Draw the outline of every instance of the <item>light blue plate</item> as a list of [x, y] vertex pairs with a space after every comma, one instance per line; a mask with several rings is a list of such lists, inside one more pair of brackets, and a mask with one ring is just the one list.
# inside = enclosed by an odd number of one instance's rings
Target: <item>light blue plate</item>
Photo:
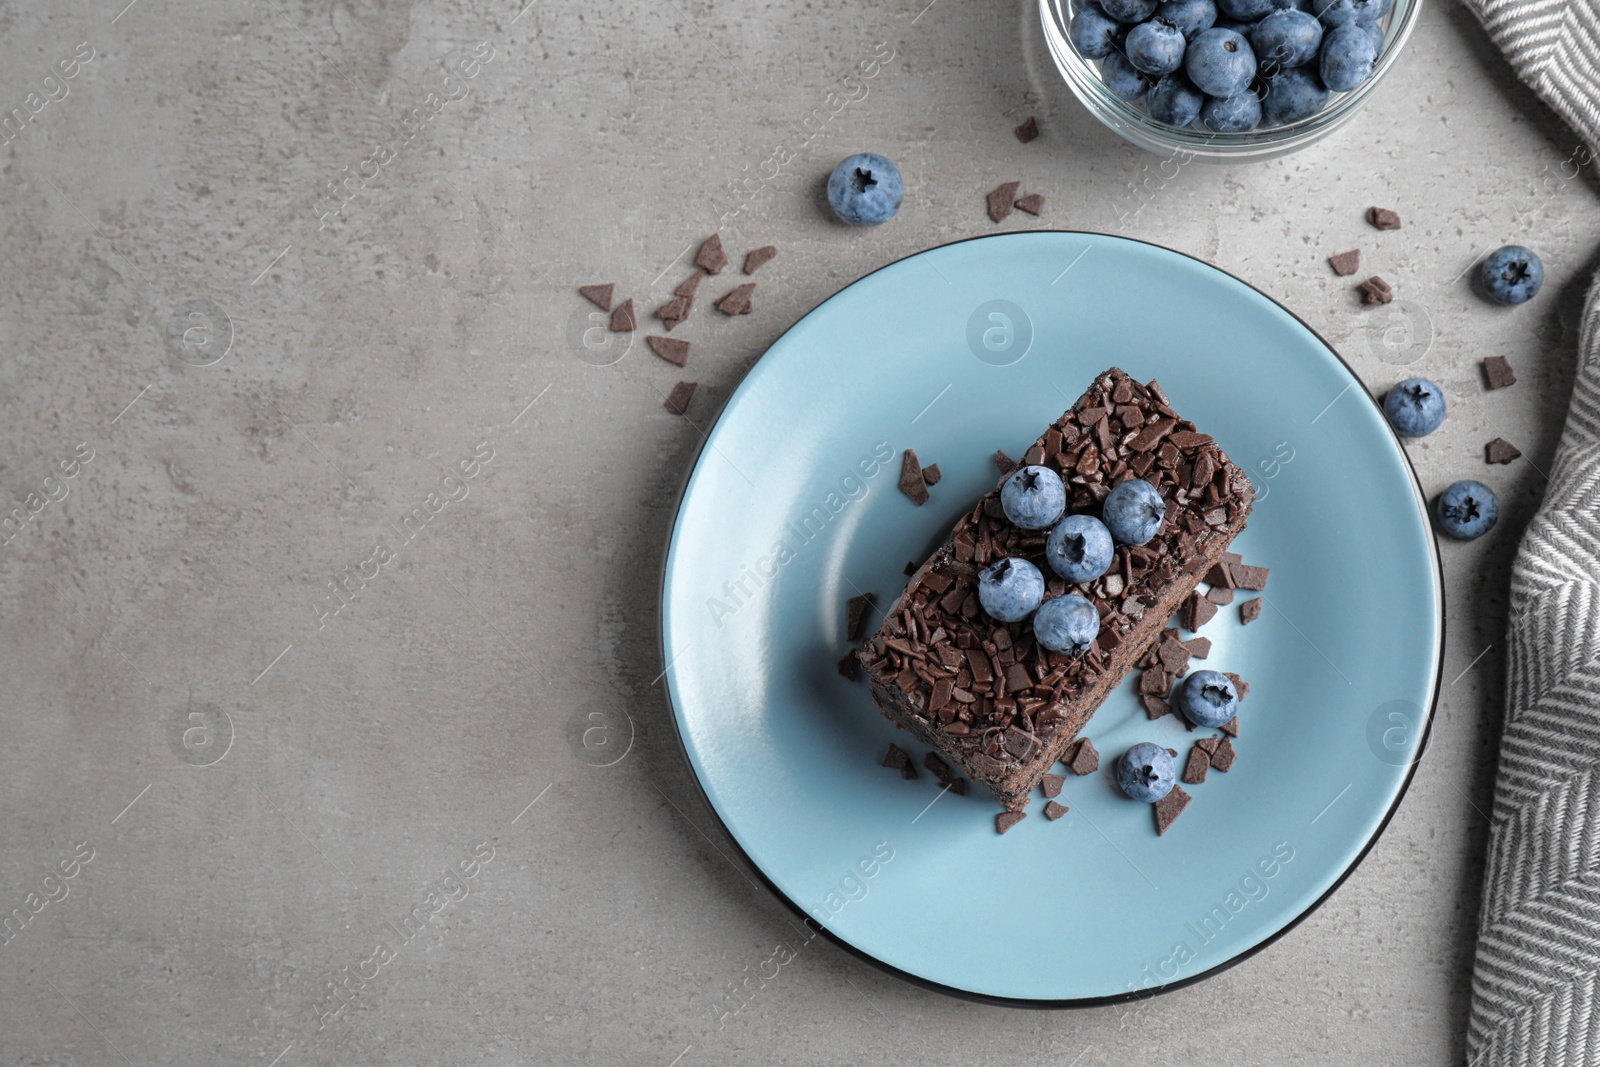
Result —
[[[684, 489], [666, 560], [661, 603], [665, 675], [679, 736], [700, 787], [738, 845], [779, 894], [851, 950], [912, 980], [962, 995], [1032, 1004], [1090, 1003], [1183, 984], [1237, 961], [1301, 920], [1349, 873], [1385, 826], [1421, 753], [1438, 683], [1443, 635], [1440, 572], [1423, 500], [1402, 450], [1366, 391], [1323, 340], [1274, 301], [1214, 267], [1157, 246], [1089, 233], [1029, 232], [970, 240], [917, 254], [867, 276], [823, 303], [776, 342], [740, 385], [713, 427]], [[1122, 797], [1108, 775], [1115, 755], [1146, 739], [1187, 752], [1193, 736], [1172, 716], [1149, 723], [1127, 679], [1085, 729], [1103, 755], [1100, 773], [1066, 781], [1064, 819], [1048, 822], [1036, 797], [1026, 820], [1002, 837], [993, 828], [999, 805], [984, 788], [941, 797], [927, 771], [914, 783], [877, 764], [889, 740], [925, 752], [877, 713], [864, 686], [839, 677], [847, 597], [868, 589], [885, 608], [903, 588], [905, 563], [923, 558], [996, 478], [995, 449], [1017, 456], [1107, 366], [1160, 382], [1177, 410], [1213, 436], [1256, 483], [1259, 501], [1234, 549], [1272, 571], [1262, 619], [1243, 629], [1235, 602], [1202, 629], [1214, 644], [1207, 665], [1247, 680], [1235, 768], [1189, 788], [1194, 800], [1165, 836], [1156, 836], [1150, 808]], [[896, 486], [902, 449], [943, 471], [927, 505], [915, 507]]]

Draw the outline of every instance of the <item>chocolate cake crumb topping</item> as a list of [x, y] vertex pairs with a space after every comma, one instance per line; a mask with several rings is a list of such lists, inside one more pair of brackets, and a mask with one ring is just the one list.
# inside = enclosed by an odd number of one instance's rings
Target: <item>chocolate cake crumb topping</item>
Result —
[[997, 223], [1004, 221], [1012, 212], [1021, 183], [1017, 181], [1002, 184], [987, 194], [987, 205], [990, 218]]
[[1043, 795], [1047, 798], [1053, 798], [1059, 795], [1065, 781], [1065, 775], [1047, 774], [1040, 779], [1040, 784]]
[[889, 743], [886, 752], [880, 761], [880, 765], [896, 769], [902, 769], [909, 761], [909, 755], [893, 743]]
[[1182, 781], [1189, 784], [1200, 784], [1205, 782], [1210, 763], [1211, 756], [1197, 743], [1190, 750], [1182, 777]]
[[678, 296], [657, 308], [655, 314], [663, 323], [665, 330], [670, 333], [672, 329], [687, 317], [692, 306], [692, 300], [685, 296]]
[[996, 829], [999, 834], [1003, 834], [1025, 818], [1027, 813], [1020, 811], [1003, 811], [996, 816]]
[[727, 315], [732, 316], [748, 314], [752, 309], [755, 283], [743, 283], [727, 293], [716, 302], [717, 309]]
[[778, 251], [774, 245], [767, 245], [750, 251], [747, 255], [743, 267], [743, 273], [747, 275], [753, 275], [758, 269], [776, 256]]
[[697, 270], [674, 289], [674, 294], [692, 301], [702, 280], [706, 275], [704, 271]]
[[901, 476], [898, 485], [902, 492], [917, 505], [925, 504], [930, 497], [922, 472], [922, 468], [914, 450], [908, 449], [903, 452]]
[[583, 296], [604, 311], [610, 311], [612, 306], [614, 291], [614, 283], [599, 284], [580, 286], [578, 291]]
[[846, 606], [846, 640], [854, 641], [859, 637], [862, 623], [868, 610], [875, 602], [875, 593], [865, 592], [847, 599]]
[[1239, 611], [1242, 625], [1247, 625], [1259, 618], [1262, 612], [1262, 602], [1260, 598], [1252, 598], [1240, 603]]
[[1488, 442], [1485, 448], [1485, 454], [1486, 462], [1492, 464], [1508, 464], [1522, 455], [1519, 449], [1504, 439], [1498, 437]]
[[1035, 216], [1041, 216], [1044, 206], [1044, 198], [1042, 194], [1030, 193], [1016, 200], [1014, 205], [1017, 209]]
[[1224, 736], [1217, 745], [1215, 752], [1211, 755], [1211, 766], [1221, 772], [1227, 772], [1233, 764], [1236, 757], [1236, 752], [1233, 745], [1231, 736]]
[[708, 274], [718, 274], [728, 261], [719, 234], [713, 234], [704, 242], [696, 256], [695, 263]]
[[628, 332], [636, 329], [636, 321], [633, 300], [630, 298], [614, 309], [610, 322], [610, 331], [615, 332]]
[[696, 388], [697, 382], [679, 381], [675, 385], [669, 395], [664, 402], [664, 407], [674, 415], [681, 415], [685, 413]]
[[846, 653], [837, 664], [838, 673], [849, 681], [856, 681], [859, 677], [859, 658], [854, 650]]
[[1359, 286], [1363, 294], [1364, 303], [1370, 305], [1391, 303], [1393, 299], [1393, 291], [1391, 286], [1379, 276], [1372, 276]]
[[1054, 800], [1051, 800], [1046, 803], [1044, 810], [1045, 817], [1052, 821], [1058, 820], [1070, 810], [1067, 806], [1061, 804]]
[[942, 473], [937, 463], [923, 468], [921, 473], [923, 480], [926, 485], [931, 486], [938, 484], [942, 477]]
[[1191, 801], [1190, 795], [1179, 786], [1175, 784], [1171, 791], [1164, 797], [1153, 805], [1156, 828], [1158, 835], [1163, 835]]
[[1482, 368], [1488, 390], [1496, 390], [1508, 387], [1515, 384], [1516, 380], [1515, 374], [1504, 356], [1497, 355], [1484, 358], [1482, 362]]
[[1007, 476], [1020, 467], [1018, 463], [1010, 458], [1004, 451], [998, 450], [994, 454], [994, 459], [996, 466], [1002, 477]]
[[1238, 717], [1234, 717], [1219, 728], [1231, 736], [1237, 737], [1239, 733]]
[[680, 367], [685, 366], [688, 352], [691, 346], [689, 342], [681, 340], [647, 335], [646, 340], [653, 352], [661, 358]]
[[1081, 738], [1078, 743], [1067, 766], [1076, 775], [1082, 776], [1097, 772], [1099, 765], [1099, 755], [1091, 740], [1087, 738]]
[[1379, 230], [1397, 230], [1401, 228], [1401, 220], [1399, 215], [1392, 210], [1374, 206], [1369, 208], [1366, 216], [1369, 223]]
[[1350, 276], [1357, 272], [1360, 262], [1360, 253], [1358, 249], [1336, 254], [1328, 257], [1328, 262], [1336, 274], [1340, 276]]
[[1030, 116], [1020, 124], [1013, 131], [1018, 140], [1024, 144], [1030, 143], [1038, 137], [1039, 133], [1038, 125], [1035, 117]]

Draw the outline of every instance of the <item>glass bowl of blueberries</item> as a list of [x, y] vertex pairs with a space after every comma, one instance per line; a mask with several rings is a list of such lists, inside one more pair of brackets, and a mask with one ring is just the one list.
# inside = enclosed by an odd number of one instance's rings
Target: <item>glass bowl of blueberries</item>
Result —
[[1040, 0], [1041, 19], [1052, 57], [1071, 89], [1098, 119], [1127, 140], [1157, 153], [1220, 162], [1265, 160], [1289, 154], [1336, 130], [1359, 110], [1398, 57], [1418, 17], [1421, 0]]

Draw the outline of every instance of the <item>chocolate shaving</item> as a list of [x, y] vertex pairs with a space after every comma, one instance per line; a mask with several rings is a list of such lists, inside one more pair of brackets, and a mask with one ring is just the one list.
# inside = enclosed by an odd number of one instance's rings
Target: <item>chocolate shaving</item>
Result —
[[1485, 454], [1486, 462], [1492, 464], [1508, 464], [1522, 455], [1519, 449], [1504, 439], [1498, 437], [1488, 442], [1485, 448]]
[[683, 415], [687, 408], [694, 393], [697, 383], [684, 381], [678, 381], [664, 402], [664, 407], [674, 415]]
[[840, 675], [851, 681], [856, 681], [859, 677], [859, 658], [853, 650], [844, 655], [838, 663], [837, 670]]
[[1038, 217], [1042, 214], [1044, 206], [1044, 198], [1042, 194], [1032, 193], [1019, 198], [1014, 205], [1017, 209]]
[[1200, 784], [1205, 781], [1210, 764], [1210, 755], [1197, 744], [1191, 748], [1181, 780], [1189, 784]]
[[1016, 461], [1011, 459], [1004, 451], [998, 450], [994, 454], [994, 461], [1002, 477], [1007, 476], [1017, 469], [1020, 465]]
[[987, 204], [989, 217], [996, 223], [1004, 221], [1012, 212], [1021, 182], [1014, 181], [1002, 184], [987, 194]]
[[1220, 729], [1231, 736], [1237, 737], [1239, 733], [1238, 717], [1236, 716], [1227, 722], [1221, 725]]
[[1397, 230], [1401, 228], [1401, 220], [1398, 214], [1391, 210], [1373, 206], [1369, 208], [1366, 216], [1367, 220], [1371, 225], [1380, 230]]
[[905, 767], [909, 762], [909, 755], [893, 743], [889, 743], [886, 752], [880, 760], [881, 766], [897, 769]]
[[966, 789], [966, 778], [957, 777], [941, 783], [941, 788], [955, 795], [965, 795]]
[[1508, 387], [1515, 384], [1516, 380], [1515, 374], [1505, 357], [1497, 355], [1484, 358], [1482, 362], [1482, 368], [1488, 390], [1496, 390]]
[[747, 275], [753, 275], [758, 269], [776, 256], [778, 251], [774, 245], [768, 245], [752, 250], [747, 255], [743, 267], [743, 273]]
[[1250, 687], [1240, 676], [1232, 672], [1222, 672], [1234, 685], [1237, 692], [1239, 701], [1243, 701], [1248, 695]]
[[1262, 612], [1262, 602], [1260, 598], [1252, 598], [1240, 603], [1239, 612], [1242, 625], [1247, 625], [1257, 620]]
[[937, 463], [922, 468], [922, 477], [926, 485], [931, 486], [938, 484], [942, 477], [942, 473]]
[[875, 603], [875, 593], [865, 592], [847, 599], [846, 606], [847, 615], [845, 636], [847, 641], [855, 641], [859, 636], [862, 623], [868, 609]]
[[1391, 286], [1379, 276], [1373, 276], [1358, 286], [1363, 294], [1364, 303], [1370, 305], [1391, 303], [1393, 299], [1393, 291]]
[[1185, 602], [1180, 613], [1182, 627], [1192, 632], [1196, 631], [1213, 617], [1217, 610], [1216, 605], [1197, 593], [1191, 595]]
[[1336, 274], [1340, 276], [1351, 276], [1359, 270], [1360, 258], [1360, 253], [1358, 249], [1336, 254], [1328, 257], [1328, 262]]
[[1148, 719], [1153, 721], [1170, 713], [1170, 705], [1166, 700], [1159, 696], [1143, 694], [1139, 697], [1146, 711]]
[[681, 340], [647, 335], [646, 340], [653, 352], [661, 358], [680, 367], [685, 366], [688, 353], [691, 346], [689, 342]]
[[706, 276], [704, 271], [698, 270], [678, 285], [674, 290], [675, 295], [681, 296], [692, 301], [702, 280]]
[[1220, 772], [1227, 772], [1234, 763], [1236, 755], [1231, 736], [1224, 736], [1220, 741], [1211, 757], [1211, 766]]
[[898, 485], [900, 489], [914, 504], [921, 505], [931, 498], [922, 475], [922, 468], [913, 449], [905, 449], [902, 460], [902, 469]]
[[752, 309], [753, 303], [752, 296], [755, 289], [755, 283], [744, 283], [731, 290], [717, 301], [715, 307], [726, 315], [733, 316], [748, 314]]
[[1020, 811], [1005, 811], [997, 814], [995, 822], [997, 832], [1002, 835], [1025, 818], [1027, 813]]
[[1052, 821], [1058, 820], [1070, 810], [1067, 806], [1061, 804], [1053, 800], [1049, 800], [1045, 806], [1044, 811], [1045, 817]]
[[1206, 599], [1219, 606], [1231, 604], [1235, 597], [1234, 589], [1214, 586], [1205, 593]]
[[692, 307], [692, 300], [684, 296], [678, 296], [656, 309], [655, 314], [663, 323], [665, 329], [669, 332], [687, 317]]
[[1158, 835], [1163, 835], [1191, 801], [1190, 795], [1179, 786], [1175, 784], [1171, 791], [1153, 805], [1155, 823]]
[[1043, 795], [1047, 798], [1056, 798], [1060, 793], [1065, 781], [1065, 775], [1047, 774], [1040, 779], [1040, 784]]
[[1035, 117], [1030, 116], [1020, 124], [1013, 131], [1018, 140], [1024, 144], [1030, 143], [1039, 136], [1039, 128]]
[[611, 311], [615, 287], [613, 283], [580, 286], [578, 291], [583, 296], [604, 311]]
[[1238, 564], [1230, 568], [1235, 585], [1239, 589], [1254, 591], [1261, 591], [1266, 588], [1270, 572], [1270, 568]]
[[1207, 659], [1212, 646], [1210, 639], [1202, 636], [1198, 636], [1188, 641], [1183, 643], [1191, 656], [1198, 659]]
[[609, 329], [613, 332], [628, 332], [636, 329], [636, 322], [633, 299], [629, 298], [616, 308], [612, 313]]
[[1067, 764], [1068, 768], [1073, 773], [1081, 776], [1091, 774], [1098, 770], [1099, 764], [1099, 755], [1091, 740], [1087, 738], [1080, 738], [1077, 743], [1070, 760]]
[[948, 780], [950, 776], [950, 767], [936, 753], [930, 752], [924, 756], [924, 766], [938, 779], [942, 782]]
[[727, 263], [728, 259], [721, 242], [719, 234], [714, 234], [704, 242], [696, 256], [695, 263], [708, 274], [718, 274]]

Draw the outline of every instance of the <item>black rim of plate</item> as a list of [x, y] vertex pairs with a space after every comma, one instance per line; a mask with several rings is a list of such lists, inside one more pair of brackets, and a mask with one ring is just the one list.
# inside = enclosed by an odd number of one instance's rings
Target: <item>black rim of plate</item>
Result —
[[[1382, 836], [1411, 786], [1418, 765], [1427, 752], [1440, 693], [1446, 637], [1445, 593], [1438, 536], [1431, 536], [1434, 587], [1440, 634], [1432, 694], [1417, 745], [1399, 789], [1375, 831], [1326, 891], [1296, 916], [1262, 940], [1208, 970], [1164, 984], [1118, 994], [1070, 999], [1018, 998], [991, 995], [950, 986], [898, 968], [857, 947], [818, 922], [782, 891], [747, 853], [714, 805], [687, 751], [669, 684], [663, 685], [675, 741], [696, 791], [747, 869], [811, 931], [818, 932], [850, 954], [877, 969], [919, 987], [963, 1000], [1008, 1007], [1046, 1009], [1102, 1007], [1137, 1001], [1182, 989], [1220, 974], [1274, 944], [1322, 906], [1356, 870]], [[1059, 230], [1028, 230], [968, 237], [923, 249], [883, 264], [821, 300], [774, 340], [768, 351], [835, 296], [886, 269], [922, 255], [974, 241], [1005, 240], [1025, 233], [1112, 239], [1149, 247], [1199, 263], [1241, 284], [1293, 318], [1334, 357], [1359, 388], [1367, 403], [1382, 410], [1351, 366], [1325, 338], [1290, 309], [1252, 284], [1202, 259], [1149, 241], [1095, 231]], [[709, 439], [745, 382], [741, 381], [724, 401], [681, 478], [673, 508], [672, 524], [663, 550], [656, 599], [656, 637], [663, 664], [670, 668], [669, 651], [665, 648], [663, 620], [667, 557], [680, 522], [684, 495]], [[1408, 454], [1385, 416], [1382, 421], [1405, 464], [1417, 506], [1432, 533], [1428, 502]]]

